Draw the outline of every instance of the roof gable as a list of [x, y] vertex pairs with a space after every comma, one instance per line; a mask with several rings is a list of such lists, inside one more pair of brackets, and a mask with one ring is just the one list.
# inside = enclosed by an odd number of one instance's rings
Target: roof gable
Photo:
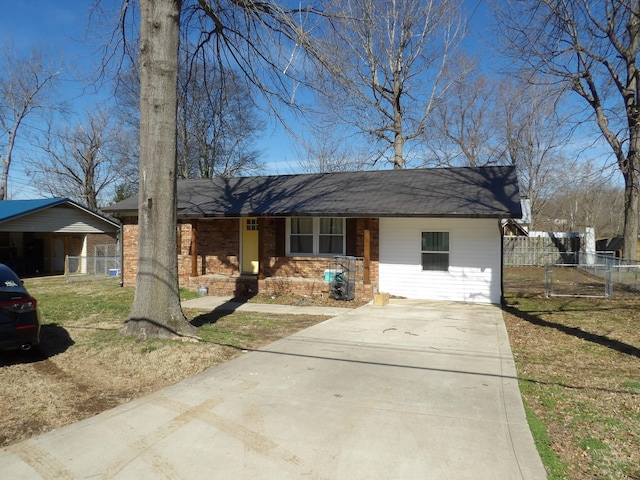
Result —
[[[72, 230], [98, 232], [106, 231], [113, 232], [119, 230], [119, 223], [95, 212], [67, 198], [7, 200], [0, 201], [0, 230], [9, 231], [65, 231], [66, 227]], [[41, 228], [46, 230], [37, 230]]]
[[59, 204], [65, 201], [67, 199], [59, 198], [54, 198], [50, 199], [36, 199], [14, 200], [4, 200], [0, 201], [0, 222], [4, 222], [13, 218], [19, 217], [43, 209]]
[[[504, 218], [521, 216], [520, 196], [514, 167], [478, 167], [345, 172], [335, 173], [183, 180], [178, 182], [178, 217], [185, 218], [240, 216], [304, 216], [385, 217], [399, 216], [432, 217], [456, 216], [461, 217], [489, 217]], [[137, 198], [132, 198], [107, 208], [106, 211], [137, 212]]]

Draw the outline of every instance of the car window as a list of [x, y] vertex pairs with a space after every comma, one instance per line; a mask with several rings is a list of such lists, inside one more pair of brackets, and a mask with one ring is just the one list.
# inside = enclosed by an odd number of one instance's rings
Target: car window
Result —
[[8, 268], [4, 266], [0, 266], [0, 292], [24, 292], [24, 287], [21, 281], [17, 275], [13, 271]]

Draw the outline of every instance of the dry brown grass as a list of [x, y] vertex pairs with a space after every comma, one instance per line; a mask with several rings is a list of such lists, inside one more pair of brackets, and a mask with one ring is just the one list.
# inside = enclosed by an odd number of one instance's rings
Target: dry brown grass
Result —
[[[535, 426], [534, 430], [550, 479], [640, 479], [640, 297], [604, 299], [544, 298], [544, 269], [507, 269], [505, 279], [508, 306], [504, 315], [518, 369], [523, 399], [542, 426]], [[43, 357], [0, 356], [0, 396], [2, 403], [0, 422], [0, 447], [78, 420], [167, 386], [241, 354], [243, 349], [257, 348], [320, 321], [326, 317], [299, 316], [277, 317], [259, 314], [202, 315], [194, 310], [185, 312], [201, 326], [198, 330], [207, 342], [148, 341], [139, 343], [119, 336], [118, 329], [127, 313], [132, 291], [107, 287], [99, 290], [95, 285], [67, 285], [62, 281], [40, 279], [27, 285], [38, 298], [45, 325], [43, 332]], [[305, 304], [313, 301], [293, 298], [286, 300]], [[357, 306], [348, 302], [340, 302], [337, 306]]]
[[627, 297], [604, 299], [562, 297], [544, 299], [544, 269], [514, 268], [504, 272], [508, 306], [505, 313], [505, 319], [517, 365], [524, 402], [546, 427], [548, 440], [538, 433], [538, 440], [549, 445], [538, 445], [551, 479], [583, 479], [588, 478], [611, 479], [640, 479], [640, 297]]
[[119, 330], [130, 306], [133, 291], [106, 284], [66, 284], [63, 279], [28, 279], [27, 286], [38, 300], [43, 327], [41, 353], [27, 353], [16, 352], [0, 354], [0, 397], [2, 401], [0, 420], [0, 446], [5, 446], [96, 414], [110, 408], [158, 390], [240, 355], [247, 349], [255, 349], [326, 319], [322, 316], [302, 315], [273, 315], [242, 313], [207, 315], [195, 310], [184, 311], [189, 318], [198, 317], [199, 333], [206, 341], [192, 342], [150, 340], [142, 343], [119, 335]]

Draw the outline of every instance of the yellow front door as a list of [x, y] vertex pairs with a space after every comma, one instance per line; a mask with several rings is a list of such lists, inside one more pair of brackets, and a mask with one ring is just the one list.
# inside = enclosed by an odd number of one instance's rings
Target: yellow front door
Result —
[[258, 274], [259, 270], [259, 235], [257, 218], [242, 218], [242, 273]]

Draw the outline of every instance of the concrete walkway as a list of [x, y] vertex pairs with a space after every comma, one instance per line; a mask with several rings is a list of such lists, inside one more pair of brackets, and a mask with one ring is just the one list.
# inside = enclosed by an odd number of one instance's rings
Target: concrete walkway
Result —
[[91, 418], [0, 450], [1, 478], [22, 479], [112, 478], [125, 479], [399, 479], [545, 479], [546, 475], [527, 426], [515, 376], [514, 362], [499, 307], [485, 306], [396, 300], [383, 307], [368, 305], [347, 312], [180, 383]]
[[319, 306], [296, 306], [276, 304], [266, 304], [232, 301], [225, 297], [213, 296], [202, 296], [182, 302], [182, 307], [211, 311], [215, 310], [220, 311], [249, 311], [276, 314], [298, 314], [319, 315], [336, 316], [351, 311], [351, 308], [346, 308]]

